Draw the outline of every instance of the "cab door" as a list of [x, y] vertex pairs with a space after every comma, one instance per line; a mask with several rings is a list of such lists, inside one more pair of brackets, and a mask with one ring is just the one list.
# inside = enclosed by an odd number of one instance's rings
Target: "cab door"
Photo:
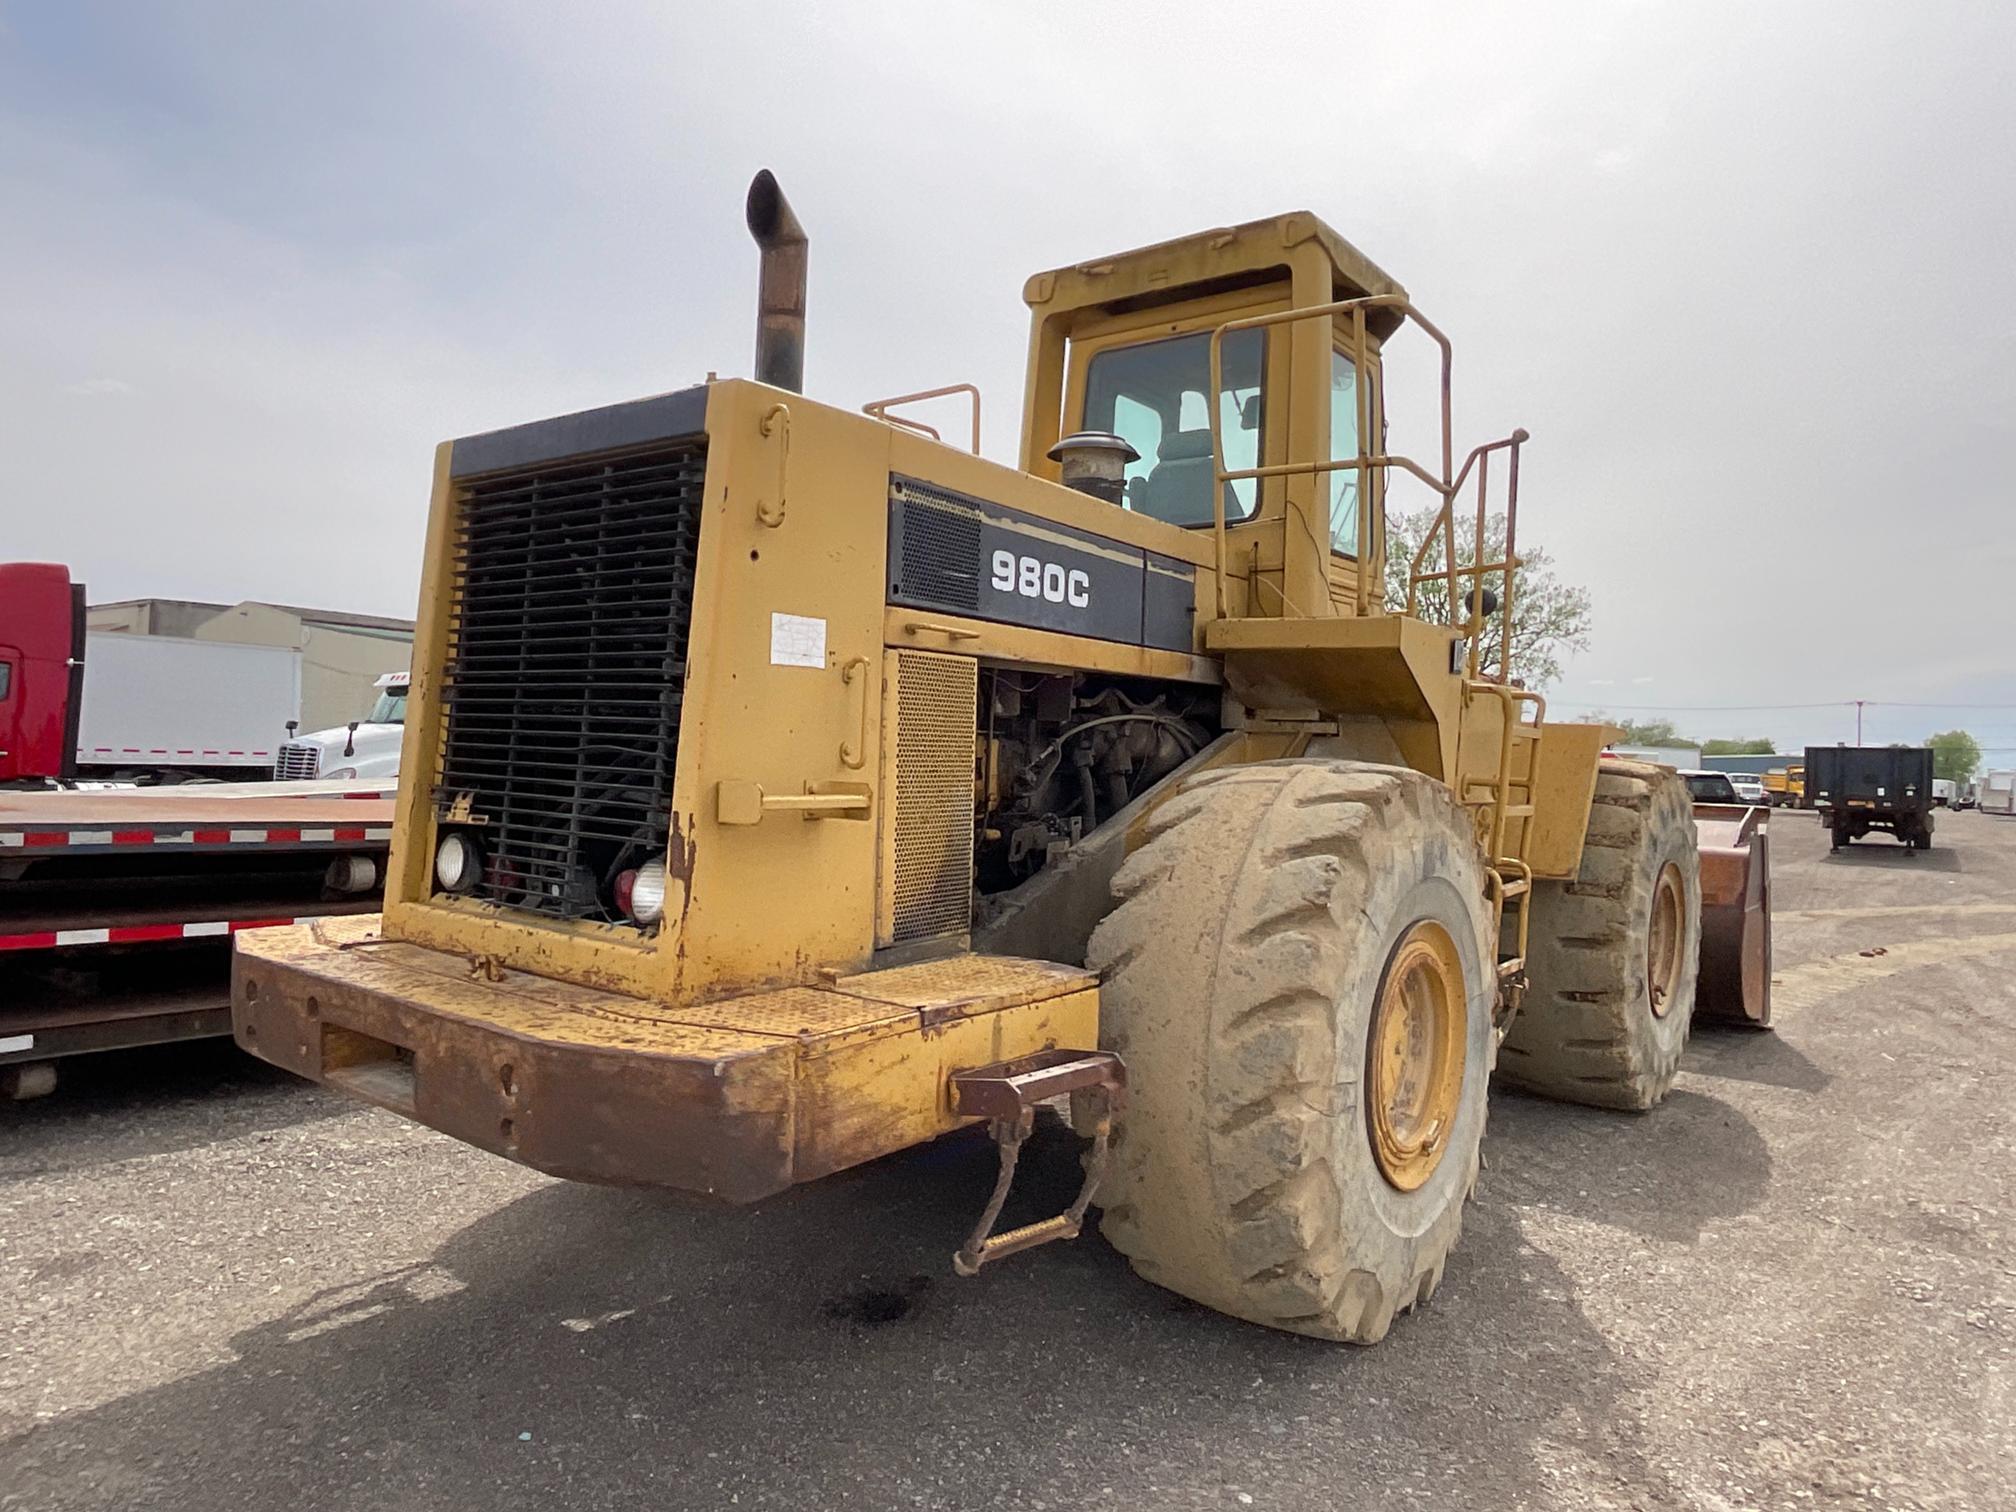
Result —
[[0, 645], [0, 782], [27, 776], [28, 741], [23, 727], [22, 654], [18, 648]]
[[[1340, 612], [1355, 613], [1361, 569], [1370, 576], [1368, 600], [1375, 612], [1384, 601], [1385, 547], [1385, 468], [1336, 468], [1323, 475], [1328, 501], [1330, 548], [1329, 580], [1332, 603]], [[1341, 335], [1332, 350], [1328, 411], [1329, 429], [1328, 460], [1341, 461], [1359, 456], [1361, 428], [1370, 434], [1364, 453], [1373, 457], [1384, 453], [1383, 397], [1377, 348], [1367, 351], [1364, 374], [1359, 373], [1348, 342]]]

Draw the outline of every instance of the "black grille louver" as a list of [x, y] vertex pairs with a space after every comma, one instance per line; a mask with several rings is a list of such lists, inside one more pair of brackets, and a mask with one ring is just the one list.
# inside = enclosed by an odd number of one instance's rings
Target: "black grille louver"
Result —
[[463, 483], [453, 555], [452, 630], [445, 690], [446, 730], [436, 797], [444, 813], [473, 818], [486, 862], [475, 896], [549, 917], [615, 919], [610, 892], [616, 871], [665, 854], [685, 675], [705, 460], [704, 438], [609, 457], [548, 462]]

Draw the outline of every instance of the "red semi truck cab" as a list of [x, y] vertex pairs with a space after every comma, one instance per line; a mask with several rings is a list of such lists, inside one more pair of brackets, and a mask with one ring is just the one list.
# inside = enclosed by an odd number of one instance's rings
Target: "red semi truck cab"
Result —
[[83, 585], [72, 583], [66, 566], [45, 563], [0, 563], [0, 783], [71, 775], [80, 713], [85, 622]]

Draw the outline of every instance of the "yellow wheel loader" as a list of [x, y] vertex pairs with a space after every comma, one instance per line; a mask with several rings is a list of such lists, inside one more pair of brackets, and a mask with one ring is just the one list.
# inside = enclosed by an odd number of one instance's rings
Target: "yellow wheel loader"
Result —
[[[1000, 1179], [954, 1260], [961, 1273], [1080, 1229], [1096, 1197], [1108, 1238], [1150, 1280], [1238, 1317], [1310, 1335], [1369, 1343], [1436, 1288], [1475, 1180], [1492, 1068], [1550, 1096], [1642, 1109], [1667, 1091], [1695, 1010], [1704, 896], [1685, 788], [1668, 769], [1602, 760], [1606, 726], [1552, 722], [1509, 658], [1522, 432], [1457, 453], [1449, 414], [1450, 345], [1391, 277], [1311, 214], [1284, 214], [1035, 275], [1024, 290], [1033, 315], [1019, 467], [977, 456], [979, 394], [963, 384], [846, 411], [801, 396], [806, 236], [767, 172], [748, 196], [763, 263], [756, 381], [724, 380], [455, 440], [438, 448], [395, 838], [382, 915], [241, 936], [233, 996], [238, 1043], [270, 1062], [561, 1177], [656, 1185], [740, 1203], [975, 1125], [1000, 1143]], [[993, 1232], [1039, 1104], [1065, 1109], [1090, 1142], [1085, 1185], [1066, 1213], [1004, 1234]], [[1410, 328], [1440, 354], [1439, 447], [1426, 461], [1387, 453], [1382, 354]], [[1403, 474], [1442, 503], [1394, 603], [1384, 594], [1386, 488]], [[948, 444], [906, 404], [952, 393], [971, 400], [975, 451]], [[1738, 942], [1769, 926], [1756, 897], [1735, 904]], [[1506, 516], [1504, 552], [1486, 552], [1486, 505]], [[1738, 870], [1753, 865], [1749, 830], [1730, 843]]]

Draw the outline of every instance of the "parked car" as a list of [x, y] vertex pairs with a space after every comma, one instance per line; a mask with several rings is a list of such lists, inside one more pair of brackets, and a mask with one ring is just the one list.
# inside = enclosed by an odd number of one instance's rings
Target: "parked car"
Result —
[[1729, 775], [1718, 771], [1696, 770], [1683, 770], [1678, 773], [1686, 783], [1693, 801], [1697, 803], [1716, 803], [1735, 804], [1743, 801]]

